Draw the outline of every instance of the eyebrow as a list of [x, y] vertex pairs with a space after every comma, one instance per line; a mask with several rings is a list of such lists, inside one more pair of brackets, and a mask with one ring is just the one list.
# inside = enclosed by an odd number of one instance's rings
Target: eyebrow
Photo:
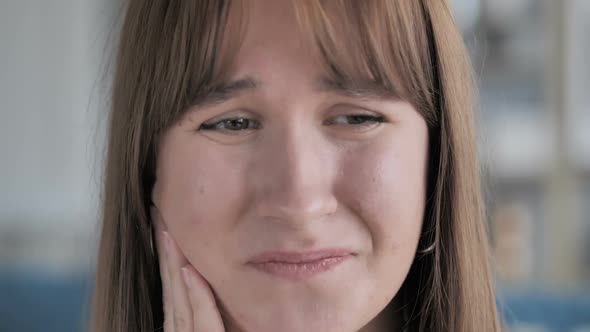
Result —
[[[359, 99], [381, 99], [390, 98], [399, 99], [400, 97], [396, 91], [390, 91], [386, 89], [381, 85], [375, 82], [366, 81], [358, 82], [336, 80], [325, 77], [321, 77], [317, 82], [315, 86], [315, 91], [330, 93], [345, 97]], [[193, 98], [190, 104], [193, 107], [200, 107], [211, 106], [221, 104], [235, 98], [248, 91], [256, 90], [262, 85], [260, 81], [248, 76], [242, 79], [228, 82], [222, 82], [211, 87], [205, 90], [205, 92]]]
[[223, 82], [215, 85], [205, 90], [205, 92], [192, 98], [191, 107], [197, 107], [212, 106], [226, 102], [249, 90], [253, 90], [257, 88], [261, 85], [260, 82], [250, 77], [245, 78], [229, 82]]
[[401, 99], [399, 94], [396, 90], [391, 91], [387, 89], [382, 85], [373, 81], [362, 81], [358, 82], [354, 81], [336, 80], [327, 77], [323, 77], [318, 81], [317, 90], [334, 94], [349, 98], [366, 99]]

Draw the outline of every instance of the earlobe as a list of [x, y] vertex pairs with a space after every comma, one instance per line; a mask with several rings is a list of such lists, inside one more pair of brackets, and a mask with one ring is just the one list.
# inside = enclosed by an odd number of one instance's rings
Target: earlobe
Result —
[[156, 229], [157, 230], [164, 228], [162, 223], [158, 205], [159, 202], [158, 197], [159, 197], [158, 182], [156, 178], [155, 180], [150, 193], [149, 214], [151, 222]]
[[167, 228], [165, 223], [162, 219], [162, 217], [158, 207], [152, 202], [149, 209], [151, 222], [156, 231], [163, 231], [167, 230]]
[[159, 188], [158, 183], [157, 178], [156, 178], [152, 187], [152, 189], [150, 193], [150, 209], [156, 206], [156, 202], [159, 202], [158, 196], [159, 197], [158, 191], [159, 193], [158, 186]]

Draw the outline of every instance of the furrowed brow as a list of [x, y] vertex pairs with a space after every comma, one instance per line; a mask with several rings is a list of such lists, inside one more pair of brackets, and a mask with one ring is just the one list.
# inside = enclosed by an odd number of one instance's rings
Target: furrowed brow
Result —
[[386, 89], [381, 85], [374, 82], [367, 81], [361, 82], [341, 81], [332, 79], [325, 77], [323, 77], [318, 80], [317, 90], [351, 98], [370, 99], [400, 99], [401, 97], [397, 91], [391, 91]]
[[259, 82], [250, 77], [228, 82], [223, 82], [213, 86], [193, 98], [190, 104], [190, 107], [201, 107], [217, 105], [228, 101], [249, 90], [257, 89], [260, 85]]

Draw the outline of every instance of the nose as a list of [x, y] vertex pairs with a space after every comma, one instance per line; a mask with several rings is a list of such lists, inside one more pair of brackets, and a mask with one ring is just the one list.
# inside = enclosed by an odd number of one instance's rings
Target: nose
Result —
[[293, 126], [283, 130], [266, 142], [262, 152], [263, 156], [259, 158], [256, 167], [254, 202], [257, 216], [266, 219], [270, 219], [288, 224], [293, 227], [302, 227], [306, 224], [322, 218], [335, 212], [338, 204], [333, 192], [333, 181], [336, 163], [334, 154], [319, 133], [314, 133], [310, 130]]

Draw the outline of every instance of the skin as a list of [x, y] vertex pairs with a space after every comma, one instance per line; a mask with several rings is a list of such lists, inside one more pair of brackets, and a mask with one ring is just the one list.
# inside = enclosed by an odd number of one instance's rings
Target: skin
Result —
[[[406, 276], [414, 258], [421, 228], [425, 203], [428, 130], [425, 121], [409, 103], [395, 99], [353, 97], [318, 88], [318, 80], [326, 74], [317, 50], [302, 37], [292, 10], [282, 1], [248, 1], [250, 15], [244, 41], [236, 57], [229, 75], [231, 80], [252, 78], [258, 86], [246, 89], [224, 102], [192, 107], [184, 118], [167, 130], [159, 144], [155, 187], [152, 193], [152, 218], [158, 230], [157, 240], [161, 266], [166, 331], [294, 332], [315, 331], [389, 331], [396, 326], [396, 314], [386, 310]], [[333, 247], [349, 249], [354, 255], [332, 269], [304, 280], [287, 280], [254, 269], [248, 262], [255, 256], [267, 251], [283, 250], [300, 252]], [[234, 118], [252, 119], [251, 129], [234, 130], [228, 129], [205, 130], [203, 125]], [[384, 122], [353, 122], [356, 114], [384, 117]]]

